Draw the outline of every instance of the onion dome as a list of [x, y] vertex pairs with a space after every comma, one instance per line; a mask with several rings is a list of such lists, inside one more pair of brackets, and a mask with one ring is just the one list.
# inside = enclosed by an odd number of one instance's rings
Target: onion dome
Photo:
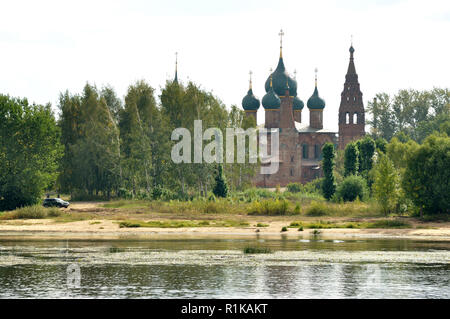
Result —
[[270, 79], [272, 77], [273, 89], [276, 94], [280, 96], [284, 96], [285, 94], [286, 83], [288, 83], [290, 96], [297, 96], [297, 82], [289, 76], [289, 75], [286, 71], [281, 53], [280, 52], [280, 56], [277, 68], [275, 70], [267, 80], [266, 79], [265, 88], [266, 92], [269, 92], [270, 88]]
[[266, 81], [265, 88], [266, 92], [269, 92], [270, 88], [270, 80], [273, 84], [273, 89], [278, 96], [284, 96], [285, 94], [286, 83], [288, 84], [289, 90], [289, 96], [297, 96], [297, 82], [289, 76], [289, 75], [286, 71], [282, 55], [282, 38], [284, 34], [283, 30], [280, 30], [279, 37], [280, 35], [280, 56], [277, 68], [275, 70]]
[[269, 89], [267, 93], [263, 98], [262, 100], [262, 104], [265, 109], [279, 109], [281, 104], [281, 101], [279, 97], [275, 92], [273, 88], [272, 81], [272, 77], [270, 77], [269, 80]]
[[311, 109], [323, 109], [325, 106], [325, 101], [321, 98], [319, 96], [317, 86], [317, 68], [316, 70], [315, 89], [313, 95], [308, 99], [307, 103], [307, 107]]
[[249, 74], [250, 75], [249, 82], [249, 89], [247, 95], [243, 98], [242, 102], [242, 106], [244, 110], [249, 111], [254, 111], [259, 109], [260, 105], [260, 101], [254, 95], [252, 89], [252, 80], [251, 75], [252, 77], [252, 71], [250, 71]]
[[302, 110], [304, 107], [304, 102], [301, 100], [296, 96], [295, 96], [293, 100], [293, 110]]
[[242, 101], [242, 105], [243, 109], [247, 111], [254, 110], [258, 110], [260, 106], [260, 101], [254, 95], [252, 91], [252, 90], [251, 86], [247, 94], [243, 99]]

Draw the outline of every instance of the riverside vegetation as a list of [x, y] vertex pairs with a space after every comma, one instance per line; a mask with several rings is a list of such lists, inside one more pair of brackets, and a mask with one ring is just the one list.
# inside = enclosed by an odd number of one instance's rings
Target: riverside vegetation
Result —
[[[185, 127], [192, 131], [194, 119], [202, 119], [204, 126], [248, 128], [257, 124], [234, 105], [228, 109], [218, 98], [191, 82], [186, 85], [168, 80], [157, 100], [153, 88], [141, 80], [130, 86], [124, 100], [120, 100], [109, 85], [100, 89], [88, 83], [81, 94], [61, 93], [57, 119], [49, 106], [32, 105], [26, 100], [0, 95], [0, 212], [0, 220], [50, 218], [60, 222], [99, 218], [95, 212], [74, 212], [33, 206], [41, 201], [44, 193], [56, 192], [66, 194], [72, 200], [111, 200], [102, 207], [109, 213], [101, 218], [116, 219], [121, 227], [244, 227], [247, 219], [255, 220], [260, 217], [313, 218], [337, 217], [360, 218], [383, 218], [378, 227], [394, 227], [392, 217], [399, 216], [419, 217], [423, 220], [448, 220], [450, 205], [450, 93], [448, 89], [435, 89], [427, 91], [402, 90], [392, 98], [383, 93], [377, 95], [377, 103], [369, 103], [368, 108], [373, 117], [370, 133], [365, 138], [348, 144], [345, 151], [337, 151], [330, 143], [323, 146], [324, 178], [303, 185], [294, 182], [281, 191], [280, 186], [273, 190], [251, 188], [251, 181], [258, 164], [197, 164], [175, 165], [170, 159], [171, 146], [170, 133], [175, 127]], [[349, 222], [348, 227], [370, 227], [363, 223]], [[168, 222], [150, 220], [155, 218], [172, 219]], [[312, 224], [301, 224], [298, 228], [311, 228]], [[326, 224], [314, 221], [325, 228]]]

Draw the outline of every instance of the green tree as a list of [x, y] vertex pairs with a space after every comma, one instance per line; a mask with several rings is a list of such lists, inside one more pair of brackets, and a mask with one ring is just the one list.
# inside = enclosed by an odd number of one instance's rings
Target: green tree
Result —
[[354, 201], [358, 198], [361, 200], [366, 200], [368, 192], [366, 180], [363, 177], [355, 175], [349, 175], [338, 185], [336, 193], [337, 198], [342, 200], [346, 202], [349, 201]]
[[322, 151], [323, 157], [323, 166], [324, 178], [322, 186], [322, 190], [325, 198], [330, 201], [336, 190], [336, 186], [335, 179], [333, 171], [335, 165], [334, 161], [335, 155], [334, 145], [330, 143], [326, 143], [323, 147]]
[[372, 187], [373, 193], [378, 202], [381, 206], [385, 215], [387, 216], [390, 213], [396, 208], [398, 200], [399, 194], [399, 176], [391, 160], [385, 154], [381, 154], [376, 165], [374, 167], [374, 182]]
[[432, 135], [426, 138], [423, 144], [413, 151], [408, 158], [402, 184], [406, 194], [414, 203], [420, 209], [425, 213], [429, 214], [450, 213], [450, 138], [445, 134], [440, 135]]
[[375, 138], [381, 137], [389, 141], [392, 137], [402, 133], [415, 141], [420, 143], [429, 135], [435, 131], [441, 133], [441, 125], [447, 123], [450, 125], [450, 93], [449, 89], [435, 88], [429, 91], [405, 90], [401, 90], [392, 97], [385, 93], [377, 94], [373, 102], [369, 102], [368, 107], [368, 111], [372, 116], [372, 120], [368, 122], [372, 127], [372, 134]]
[[10, 210], [19, 207], [38, 203], [43, 194], [44, 190], [53, 187], [56, 180], [59, 160], [64, 152], [60, 142], [60, 130], [57, 126], [50, 104], [43, 106], [34, 104], [30, 105], [26, 99], [13, 98], [0, 94], [0, 210]]
[[371, 137], [367, 136], [360, 141], [359, 148], [360, 159], [359, 166], [359, 171], [361, 175], [367, 180], [369, 187], [371, 186], [371, 180], [369, 172], [372, 169], [374, 156], [376, 147], [375, 141]]
[[213, 194], [217, 197], [227, 197], [228, 195], [228, 185], [225, 177], [223, 172], [223, 168], [221, 164], [218, 164], [217, 174], [215, 178], [215, 185], [213, 189]]
[[62, 138], [66, 151], [71, 156], [65, 158], [62, 164], [64, 171], [68, 172], [67, 178], [63, 177], [63, 184], [65, 189], [70, 191], [73, 196], [83, 196], [104, 195], [109, 197], [113, 190], [117, 190], [120, 183], [120, 159], [119, 130], [104, 97], [100, 96], [95, 86], [86, 84], [81, 96], [76, 95], [72, 96], [67, 92], [60, 99], [60, 106], [61, 113], [60, 125], [62, 129]]
[[350, 175], [355, 175], [358, 173], [359, 161], [359, 154], [358, 147], [356, 143], [353, 142], [348, 144], [347, 145], [345, 149], [344, 162], [344, 166], [345, 170], [344, 175], [346, 177]]

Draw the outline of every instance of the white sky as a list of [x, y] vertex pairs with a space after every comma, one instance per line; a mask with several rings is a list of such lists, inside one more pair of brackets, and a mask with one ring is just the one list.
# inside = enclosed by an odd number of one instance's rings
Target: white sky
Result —
[[[354, 35], [355, 62], [366, 104], [378, 92], [393, 93], [402, 88], [430, 89], [434, 86], [450, 87], [450, 0], [431, 0], [425, 1], [389, 0], [259, 1], [230, 0], [218, 2], [209, 0], [167, 1], [48, 1], [0, 0], [0, 93], [29, 98], [32, 102], [57, 104], [59, 93], [67, 89], [73, 93], [80, 92], [87, 81], [100, 87], [110, 83], [121, 97], [125, 95], [128, 85], [139, 79], [146, 79], [158, 92], [168, 78], [173, 79], [175, 52], [179, 51], [179, 79], [186, 82], [188, 78], [214, 92], [228, 106], [235, 104], [239, 105], [248, 88], [248, 72], [252, 69], [254, 94], [261, 99], [264, 94], [264, 83], [269, 74], [269, 69], [277, 66], [279, 53], [279, 29], [284, 29], [283, 52], [286, 67], [291, 74], [297, 69], [298, 95], [305, 103], [314, 90], [314, 67], [319, 68], [319, 94], [326, 100], [325, 127], [337, 129], [337, 114], [349, 56], [350, 35]], [[264, 121], [262, 107], [258, 115], [259, 122]], [[310, 119], [305, 106], [302, 118]]]

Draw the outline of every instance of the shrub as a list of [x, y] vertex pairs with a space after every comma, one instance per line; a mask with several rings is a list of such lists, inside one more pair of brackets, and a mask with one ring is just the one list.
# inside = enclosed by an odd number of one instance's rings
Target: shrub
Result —
[[274, 201], [266, 200], [267, 201], [259, 202], [257, 201], [252, 203], [248, 209], [248, 214], [251, 215], [285, 215], [289, 214], [288, 208], [289, 204], [288, 201], [284, 200], [278, 200]]
[[272, 252], [270, 248], [262, 247], [247, 247], [243, 249], [244, 254], [265, 254], [270, 253]]
[[287, 232], [288, 231], [287, 227], [282, 227], [281, 232]]
[[338, 185], [337, 192], [337, 198], [342, 200], [346, 202], [349, 201], [354, 201], [358, 198], [362, 200], [366, 199], [368, 193], [367, 186], [365, 179], [360, 176], [350, 175], [344, 179], [342, 183]]
[[367, 226], [367, 228], [410, 228], [412, 227], [411, 224], [404, 221], [398, 220], [379, 220], [377, 221], [372, 223]]
[[323, 203], [321, 203], [313, 201], [306, 211], [306, 215], [311, 216], [323, 216], [328, 214], [329, 210], [327, 206]]
[[298, 193], [302, 191], [303, 185], [300, 183], [289, 183], [287, 186], [287, 191], [293, 193]]

